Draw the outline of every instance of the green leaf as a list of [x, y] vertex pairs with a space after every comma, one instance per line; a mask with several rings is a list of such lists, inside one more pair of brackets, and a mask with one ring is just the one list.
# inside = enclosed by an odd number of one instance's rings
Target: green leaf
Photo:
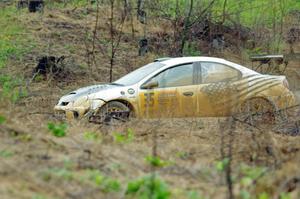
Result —
[[6, 120], [6, 118], [5, 117], [0, 115], [0, 125], [4, 123]]
[[154, 176], [145, 176], [145, 177], [133, 181], [128, 183], [126, 193], [126, 195], [136, 196], [133, 198], [146, 199], [166, 199], [170, 198], [171, 194], [167, 185], [157, 176], [153, 177]]
[[0, 157], [7, 158], [11, 157], [15, 154], [12, 152], [7, 150], [4, 150], [0, 151]]
[[249, 192], [245, 190], [241, 190], [240, 193], [240, 195], [241, 199], [251, 199], [251, 196]]
[[66, 133], [67, 125], [63, 123], [59, 124], [55, 124], [51, 122], [49, 122], [48, 125], [48, 129], [52, 134], [53, 135], [57, 137], [62, 137], [66, 136]]
[[126, 133], [125, 134], [123, 133], [114, 132], [113, 135], [115, 141], [119, 143], [131, 143], [129, 142], [133, 141], [134, 137], [134, 133], [133, 133], [132, 129], [128, 128]]
[[133, 181], [128, 183], [127, 187], [126, 194], [131, 194], [135, 193], [139, 191], [144, 182], [144, 180], [142, 179], [138, 179], [140, 180]]
[[290, 193], [288, 193], [282, 192], [281, 194], [280, 192], [280, 197], [278, 198], [283, 199], [291, 199], [292, 198]]
[[251, 185], [252, 185], [253, 182], [252, 178], [248, 177], [244, 177], [240, 180], [242, 181], [240, 182], [242, 186], [247, 187]]
[[145, 159], [146, 162], [153, 166], [158, 167], [163, 167], [169, 164], [169, 163], [161, 159], [159, 158], [161, 157], [155, 156], [147, 156]]
[[84, 139], [88, 141], [96, 141], [101, 140], [101, 139], [98, 133], [92, 132], [85, 132], [84, 135]]
[[268, 194], [264, 192], [260, 194], [259, 195], [258, 199], [269, 199], [270, 198]]
[[223, 172], [228, 165], [229, 163], [229, 158], [225, 158], [221, 161], [218, 161], [216, 164], [216, 169], [221, 172], [222, 170]]

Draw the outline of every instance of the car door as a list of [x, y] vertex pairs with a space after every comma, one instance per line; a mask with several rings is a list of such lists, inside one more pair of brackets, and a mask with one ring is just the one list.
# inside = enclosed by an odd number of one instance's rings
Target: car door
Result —
[[197, 108], [197, 85], [195, 84], [194, 65], [191, 63], [172, 67], [165, 70], [156, 75], [144, 83], [156, 82], [157, 86], [149, 89], [141, 88], [139, 94], [139, 108], [140, 112], [143, 117], [190, 117], [195, 115]]
[[239, 90], [238, 83], [241, 78], [241, 72], [234, 68], [220, 63], [214, 62], [201, 62], [200, 72], [199, 73], [200, 85], [198, 94], [199, 112], [199, 116], [226, 116], [231, 114], [238, 105], [240, 100]]

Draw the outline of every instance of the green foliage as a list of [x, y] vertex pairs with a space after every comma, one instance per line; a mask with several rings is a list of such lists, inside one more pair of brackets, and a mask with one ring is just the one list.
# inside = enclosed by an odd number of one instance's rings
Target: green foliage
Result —
[[266, 171], [267, 169], [264, 167], [251, 167], [247, 165], [242, 165], [240, 169], [240, 172], [243, 177], [242, 178], [240, 182], [242, 186], [246, 187], [251, 185], [253, 182], [255, 180], [262, 176]]
[[282, 192], [284, 193], [280, 193], [280, 195], [279, 199], [292, 199], [292, 197], [290, 193], [286, 193]]
[[47, 7], [52, 8], [50, 9], [57, 8], [74, 7], [84, 7], [88, 5], [89, 3], [89, 1], [85, 0], [70, 0], [63, 2], [57, 2], [50, 0], [47, 3]]
[[4, 116], [0, 115], [0, 125], [4, 123], [5, 123], [6, 119]]
[[[278, 22], [291, 11], [300, 9], [300, 0], [267, 0], [263, 1], [259, 0], [253, 0], [249, 1], [241, 0], [236, 0], [234, 1], [227, 1], [225, 9], [226, 14], [230, 16], [231, 21], [239, 21], [242, 25], [250, 27], [260, 23], [266, 23], [270, 28], [274, 20]], [[179, 16], [185, 16], [189, 5], [189, 1], [183, 0], [161, 0], [160, 5], [164, 10], [163, 15], [168, 18], [175, 19], [177, 12]], [[210, 10], [211, 12], [211, 17], [214, 21], [218, 22], [223, 20], [224, 0], [215, 0]], [[211, 0], [195, 0], [194, 2], [193, 17], [197, 17], [197, 13], [201, 12], [205, 8], [211, 3]], [[178, 7], [175, 6], [178, 1]]]
[[189, 157], [189, 153], [187, 152], [177, 152], [176, 155], [178, 158], [183, 159], [187, 159]]
[[47, 199], [47, 197], [43, 195], [39, 194], [36, 194], [32, 196], [32, 199]]
[[109, 177], [103, 175], [97, 170], [89, 170], [89, 172], [90, 180], [96, 184], [97, 186], [101, 188], [101, 190], [107, 193], [112, 192], [117, 192], [121, 190], [121, 185], [118, 180], [113, 179]]
[[21, 98], [27, 96], [27, 92], [19, 86], [24, 82], [19, 78], [14, 78], [8, 75], [0, 75], [0, 89], [1, 87], [0, 97], [8, 98], [9, 99], [13, 102], [15, 103], [16, 102]]
[[92, 132], [85, 132], [84, 135], [84, 139], [87, 141], [101, 141], [101, 137], [98, 133]]
[[264, 192], [258, 195], [258, 199], [269, 199], [270, 198], [269, 195], [270, 194], [268, 194]]
[[31, 134], [23, 133], [25, 134], [18, 135], [16, 136], [16, 140], [23, 142], [28, 142], [32, 140], [32, 138]]
[[[272, 22], [280, 22], [281, 18], [286, 16], [290, 11], [300, 9], [300, 2], [293, 0], [267, 0], [263, 1], [259, 0], [253, 0], [249, 1], [241, 0], [235, 1], [227, 1], [226, 9], [225, 12], [230, 14], [230, 18], [235, 21], [239, 21], [243, 25], [248, 27], [252, 27], [258, 24], [264, 24], [268, 26], [268, 27], [272, 27]], [[217, 0], [212, 8], [212, 18], [216, 21], [222, 21], [223, 16], [223, 12], [224, 0]], [[207, 5], [211, 0], [205, 0]]]
[[7, 158], [11, 157], [15, 154], [11, 151], [5, 150], [1, 150], [0, 153], [0, 157]]
[[194, 42], [190, 42], [186, 44], [183, 50], [184, 57], [185, 56], [201, 56], [201, 52], [202, 51], [198, 50], [198, 47], [196, 43]]
[[68, 3], [68, 4], [72, 6], [81, 7], [85, 6], [89, 4], [89, 1], [85, 0], [69, 0]]
[[196, 191], [189, 191], [187, 194], [187, 198], [190, 199], [204, 199], [204, 197], [203, 197]]
[[118, 143], [129, 143], [133, 141], [134, 139], [134, 134], [132, 130], [133, 129], [128, 128], [126, 133], [124, 134], [125, 133], [121, 133], [115, 132], [113, 133], [114, 141]]
[[167, 164], [171, 164], [170, 163], [161, 159], [160, 157], [156, 156], [147, 156], [145, 159], [146, 162], [152, 166], [157, 167], [163, 167], [169, 165]]
[[243, 199], [251, 199], [251, 194], [246, 190], [242, 189], [239, 194], [240, 198]]
[[[26, 34], [26, 28], [22, 26], [17, 17], [23, 13], [17, 10], [15, 6], [7, 6], [1, 8], [0, 17], [0, 69], [4, 68], [9, 62], [9, 60], [17, 60], [21, 58], [24, 54], [26, 52], [32, 48], [34, 44], [31, 40], [30, 34]], [[26, 91], [22, 90], [21, 86], [24, 81], [20, 78], [16, 77], [12, 77], [8, 75], [0, 74], [0, 97], [8, 98], [13, 102], [15, 102], [22, 97], [27, 96]], [[30, 42], [30, 46], [28, 45]]]
[[74, 177], [73, 172], [65, 168], [51, 168], [47, 170], [42, 173], [42, 178], [44, 181], [48, 181], [52, 179], [54, 177], [62, 178], [63, 179], [69, 181], [74, 179]]
[[15, 6], [9, 6], [7, 7], [3, 7], [1, 8], [0, 17], [0, 27], [1, 31], [0, 32], [0, 69], [4, 67], [6, 64], [9, 58], [12, 57], [16, 59], [20, 58], [28, 49], [24, 45], [28, 39], [25, 33], [25, 28], [19, 22], [15, 15], [19, 13], [16, 8]]
[[171, 194], [167, 185], [167, 184], [158, 177], [148, 176], [147, 176], [140, 179], [134, 180], [128, 183], [126, 191], [126, 195], [136, 198], [143, 199], [166, 199], [170, 198]]
[[230, 158], [224, 158], [223, 160], [216, 162], [215, 166], [217, 170], [218, 171], [223, 172], [226, 168], [228, 165], [230, 160], [228, 159]]
[[59, 124], [55, 124], [51, 122], [49, 122], [48, 125], [48, 129], [52, 134], [53, 135], [57, 137], [62, 137], [66, 136], [66, 133], [67, 125], [63, 123]]

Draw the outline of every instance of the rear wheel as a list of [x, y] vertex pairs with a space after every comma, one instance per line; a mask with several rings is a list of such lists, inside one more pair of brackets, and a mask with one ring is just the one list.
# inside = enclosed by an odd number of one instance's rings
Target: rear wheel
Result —
[[123, 103], [116, 101], [111, 101], [113, 102], [109, 102], [103, 106], [89, 117], [89, 121], [94, 123], [98, 123], [100, 124], [104, 123], [109, 124], [116, 124], [122, 122], [124, 122], [128, 120], [130, 114], [130, 110], [128, 106], [127, 106]]
[[250, 124], [255, 125], [263, 126], [268, 125], [275, 124], [276, 120], [275, 108], [274, 107], [267, 99], [261, 98], [254, 98], [248, 100], [242, 105], [241, 109], [241, 113], [243, 117], [243, 121], [244, 121]]

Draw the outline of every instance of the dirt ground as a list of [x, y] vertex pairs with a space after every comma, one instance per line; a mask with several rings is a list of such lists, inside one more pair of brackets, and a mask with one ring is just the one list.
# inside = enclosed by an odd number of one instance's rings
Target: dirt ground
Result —
[[[40, 199], [123, 198], [133, 198], [125, 194], [128, 182], [138, 178], [152, 174], [153, 168], [144, 159], [152, 153], [155, 145], [157, 155], [167, 164], [156, 169], [156, 174], [167, 183], [172, 193], [171, 198], [193, 198], [188, 194], [196, 190], [203, 198], [220, 199], [227, 197], [227, 184], [225, 180], [225, 173], [218, 171], [216, 164], [222, 160], [230, 152], [233, 161], [231, 167], [234, 180], [234, 193], [241, 199], [240, 193], [244, 188], [240, 181], [243, 176], [241, 170], [243, 166], [266, 168], [266, 172], [261, 176], [253, 181], [249, 192], [256, 198], [260, 193], [267, 192], [271, 198], [279, 198], [279, 193], [288, 192], [293, 199], [300, 199], [300, 173], [299, 169], [300, 161], [300, 136], [293, 136], [275, 132], [272, 128], [260, 129], [226, 118], [199, 118], [156, 120], [133, 120], [120, 126], [102, 126], [91, 124], [84, 120], [67, 122], [67, 136], [60, 138], [54, 137], [47, 128], [48, 122], [61, 122], [53, 114], [53, 108], [60, 96], [76, 88], [108, 80], [107, 75], [107, 62], [104, 56], [98, 56], [96, 61], [98, 66], [91, 69], [98, 75], [91, 76], [88, 68], [85, 64], [85, 45], [82, 39], [84, 33], [83, 24], [92, 27], [93, 14], [87, 19], [82, 17], [82, 10], [78, 9], [73, 12], [69, 11], [46, 10], [43, 16], [36, 14], [26, 14], [20, 16], [20, 23], [24, 23], [33, 37], [37, 46], [21, 60], [11, 61], [10, 68], [5, 71], [14, 76], [21, 72], [30, 79], [32, 70], [36, 65], [36, 58], [44, 55], [67, 56], [66, 66], [71, 72], [66, 77], [67, 81], [58, 81], [51, 79], [30, 82], [30, 95], [15, 104], [4, 100], [0, 102], [0, 115], [5, 116], [6, 120], [0, 127], [0, 199]], [[128, 42], [121, 45], [123, 49], [118, 56], [114, 73], [116, 78], [139, 66], [154, 59], [155, 55], [150, 53], [144, 58], [137, 57], [136, 53], [125, 49], [136, 48], [136, 44]], [[121, 185], [119, 191], [105, 191], [103, 187], [93, 181], [91, 176], [93, 171], [100, 171], [102, 175], [118, 181]], [[288, 70], [287, 75], [290, 85], [300, 99], [300, 77], [296, 75], [300, 72], [300, 63], [294, 62]], [[126, 134], [130, 128], [135, 138], [127, 142], [118, 142], [115, 133]], [[136, 35], [142, 34], [143, 30], [136, 26]], [[130, 37], [130, 28], [127, 33], [124, 37]], [[99, 26], [105, 28], [105, 22]], [[233, 54], [232, 59], [236, 58]]]

